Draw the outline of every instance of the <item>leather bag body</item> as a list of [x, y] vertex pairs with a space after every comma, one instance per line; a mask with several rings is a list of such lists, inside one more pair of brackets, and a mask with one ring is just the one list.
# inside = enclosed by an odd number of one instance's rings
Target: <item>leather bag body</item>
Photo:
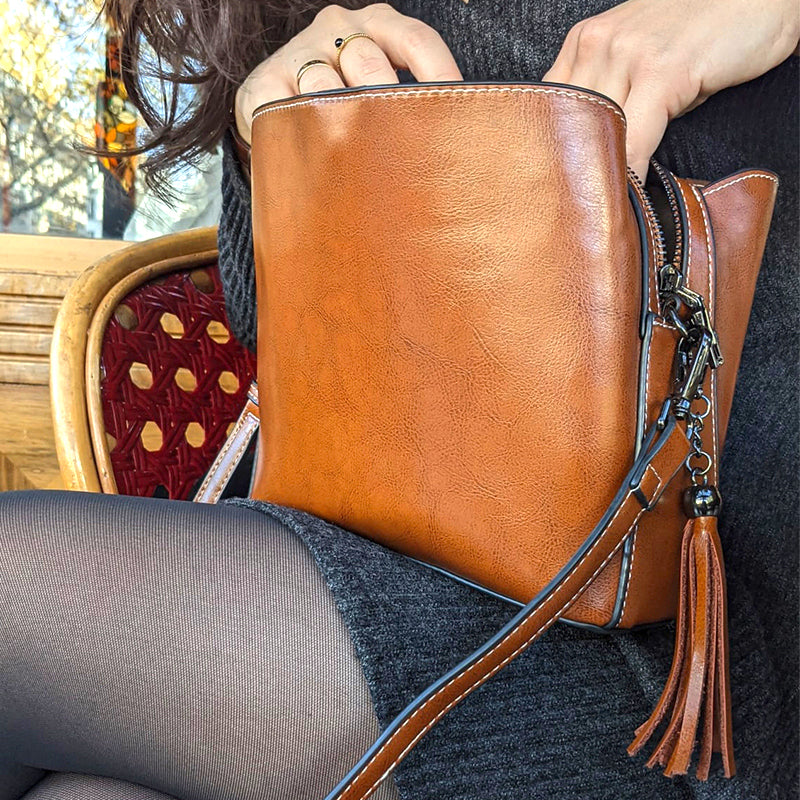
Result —
[[[630, 178], [625, 165], [625, 118], [614, 102], [592, 92], [555, 84], [455, 83], [336, 90], [269, 103], [253, 115], [253, 225], [258, 303], [259, 450], [252, 496], [304, 510], [515, 601], [527, 604], [574, 555], [611, 503], [673, 386], [680, 329], [661, 304], [658, 280], [670, 262], [681, 266], [687, 286], [704, 296], [725, 362], [701, 384], [709, 407], [700, 437], [714, 483], [756, 278], [778, 183], [771, 173], [751, 169], [712, 184], [681, 179], [654, 167], [652, 193]], [[675, 617], [678, 599], [683, 493], [690, 481], [682, 470], [564, 615], [579, 624], [628, 627]]]
[[778, 182], [772, 172], [750, 168], [713, 182], [677, 177], [653, 160], [645, 186], [625, 165], [625, 118], [620, 108], [603, 95], [557, 84], [457, 82], [331, 90], [267, 103], [253, 116], [250, 162], [258, 307], [258, 383], [195, 499], [214, 503], [257, 427], [260, 441], [251, 496], [310, 512], [522, 606], [505, 626], [412, 700], [330, 793], [326, 800], [366, 800], [447, 712], [536, 641], [559, 619], [592, 626], [627, 627], [676, 617], [673, 662], [660, 700], [627, 749], [633, 757], [655, 736], [659, 736], [646, 766], [662, 766], [668, 778], [694, 770], [705, 781], [717, 751], [727, 778], [734, 774], [724, 561], [717, 529], [719, 464], [744, 336]]

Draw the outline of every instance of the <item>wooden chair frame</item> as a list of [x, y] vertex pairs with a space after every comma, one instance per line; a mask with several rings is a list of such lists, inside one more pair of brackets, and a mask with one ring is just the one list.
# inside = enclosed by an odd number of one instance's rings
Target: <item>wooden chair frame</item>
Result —
[[199, 266], [217, 259], [216, 226], [172, 234], [132, 245], [102, 258], [81, 274], [66, 294], [55, 323], [50, 356], [50, 394], [57, 456], [65, 488], [72, 490], [114, 493], [114, 481], [111, 473], [99, 399], [99, 356], [105, 327], [119, 299], [136, 287], [157, 276], [193, 265]]

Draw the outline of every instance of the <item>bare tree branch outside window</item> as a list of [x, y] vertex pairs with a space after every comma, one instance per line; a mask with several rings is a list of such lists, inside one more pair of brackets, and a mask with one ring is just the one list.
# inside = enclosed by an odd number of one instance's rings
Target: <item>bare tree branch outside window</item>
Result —
[[3, 231], [56, 233], [88, 236], [100, 234], [99, 222], [102, 211], [102, 180], [95, 160], [75, 150], [76, 141], [94, 144], [95, 98], [97, 83], [103, 78], [104, 26], [94, 24], [98, 8], [85, 0], [0, 0], [0, 36], [5, 44], [0, 52], [0, 184], [2, 211], [0, 222]]
[[[100, 0], [0, 0], [0, 149], [0, 232], [37, 233], [98, 237], [148, 238], [188, 227], [215, 224], [219, 218], [221, 153], [210, 154], [198, 167], [180, 169], [170, 178], [174, 196], [168, 203], [145, 192], [138, 160], [100, 159], [76, 150], [75, 143], [106, 147], [111, 151], [131, 145], [136, 139], [138, 120], [116, 75], [114, 30], [100, 14]], [[192, 92], [187, 88], [180, 102], [193, 103]], [[155, 81], [151, 89], [157, 100], [162, 88]]]

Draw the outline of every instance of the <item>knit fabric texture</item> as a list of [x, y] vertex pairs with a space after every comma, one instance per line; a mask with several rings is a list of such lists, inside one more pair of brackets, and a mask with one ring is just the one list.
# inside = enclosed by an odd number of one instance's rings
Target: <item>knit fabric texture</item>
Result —
[[[726, 782], [716, 769], [706, 784], [690, 778], [666, 779], [644, 767], [644, 758], [629, 759], [624, 751], [637, 725], [647, 718], [663, 686], [670, 663], [674, 631], [671, 626], [605, 635], [560, 625], [447, 715], [421, 742], [397, 770], [396, 781], [403, 800], [537, 798], [641, 800], [683, 798], [783, 800], [798, 792], [798, 509], [800, 505], [798, 398], [800, 351], [798, 335], [799, 280], [797, 258], [798, 188], [798, 58], [792, 57], [764, 76], [721, 92], [670, 125], [655, 158], [678, 175], [715, 180], [744, 167], [770, 168], [782, 177], [777, 206], [756, 291], [721, 467], [724, 507], [720, 523], [728, 580], [735, 745], [739, 774]], [[383, 726], [418, 693], [500, 628], [515, 613], [513, 607], [306, 513], [256, 501], [235, 500], [273, 515], [291, 527], [309, 547], [335, 596], [354, 641]], [[391, 5], [434, 26], [450, 47], [466, 80], [539, 80], [549, 68], [567, 31], [576, 21], [612, 6], [612, 2], [455, 0], [402, 0]], [[233, 332], [252, 350], [256, 345], [255, 295], [249, 189], [241, 175], [230, 140], [226, 140], [220, 263]]]

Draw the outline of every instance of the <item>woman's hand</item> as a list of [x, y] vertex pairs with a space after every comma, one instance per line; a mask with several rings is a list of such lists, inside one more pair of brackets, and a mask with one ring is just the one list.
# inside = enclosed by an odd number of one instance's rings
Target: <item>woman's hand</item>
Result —
[[[242, 138], [249, 143], [251, 136], [251, 116], [257, 107], [269, 101], [309, 92], [315, 92], [344, 87], [398, 83], [397, 69], [409, 70], [418, 81], [450, 81], [464, 79], [449, 49], [437, 31], [418, 19], [401, 14], [387, 3], [376, 3], [357, 10], [350, 10], [337, 5], [324, 6], [317, 14], [312, 23], [260, 64], [248, 77], [237, 93], [235, 108], [237, 127]], [[361, 36], [348, 42], [340, 55], [341, 74], [335, 70], [336, 52], [335, 40], [357, 32], [367, 33], [375, 42]], [[303, 72], [298, 86], [296, 74], [301, 65], [312, 59], [322, 59], [332, 66], [314, 65]]]
[[603, 13], [586, 19], [572, 27], [552, 68], [543, 76], [545, 81], [572, 84], [599, 91], [616, 101], [624, 110], [627, 120], [627, 162], [642, 179], [647, 171], [648, 161], [660, 142], [669, 121], [699, 105], [717, 91], [756, 78], [786, 59], [797, 47], [800, 34], [800, 6], [796, 0], [629, 0]]

